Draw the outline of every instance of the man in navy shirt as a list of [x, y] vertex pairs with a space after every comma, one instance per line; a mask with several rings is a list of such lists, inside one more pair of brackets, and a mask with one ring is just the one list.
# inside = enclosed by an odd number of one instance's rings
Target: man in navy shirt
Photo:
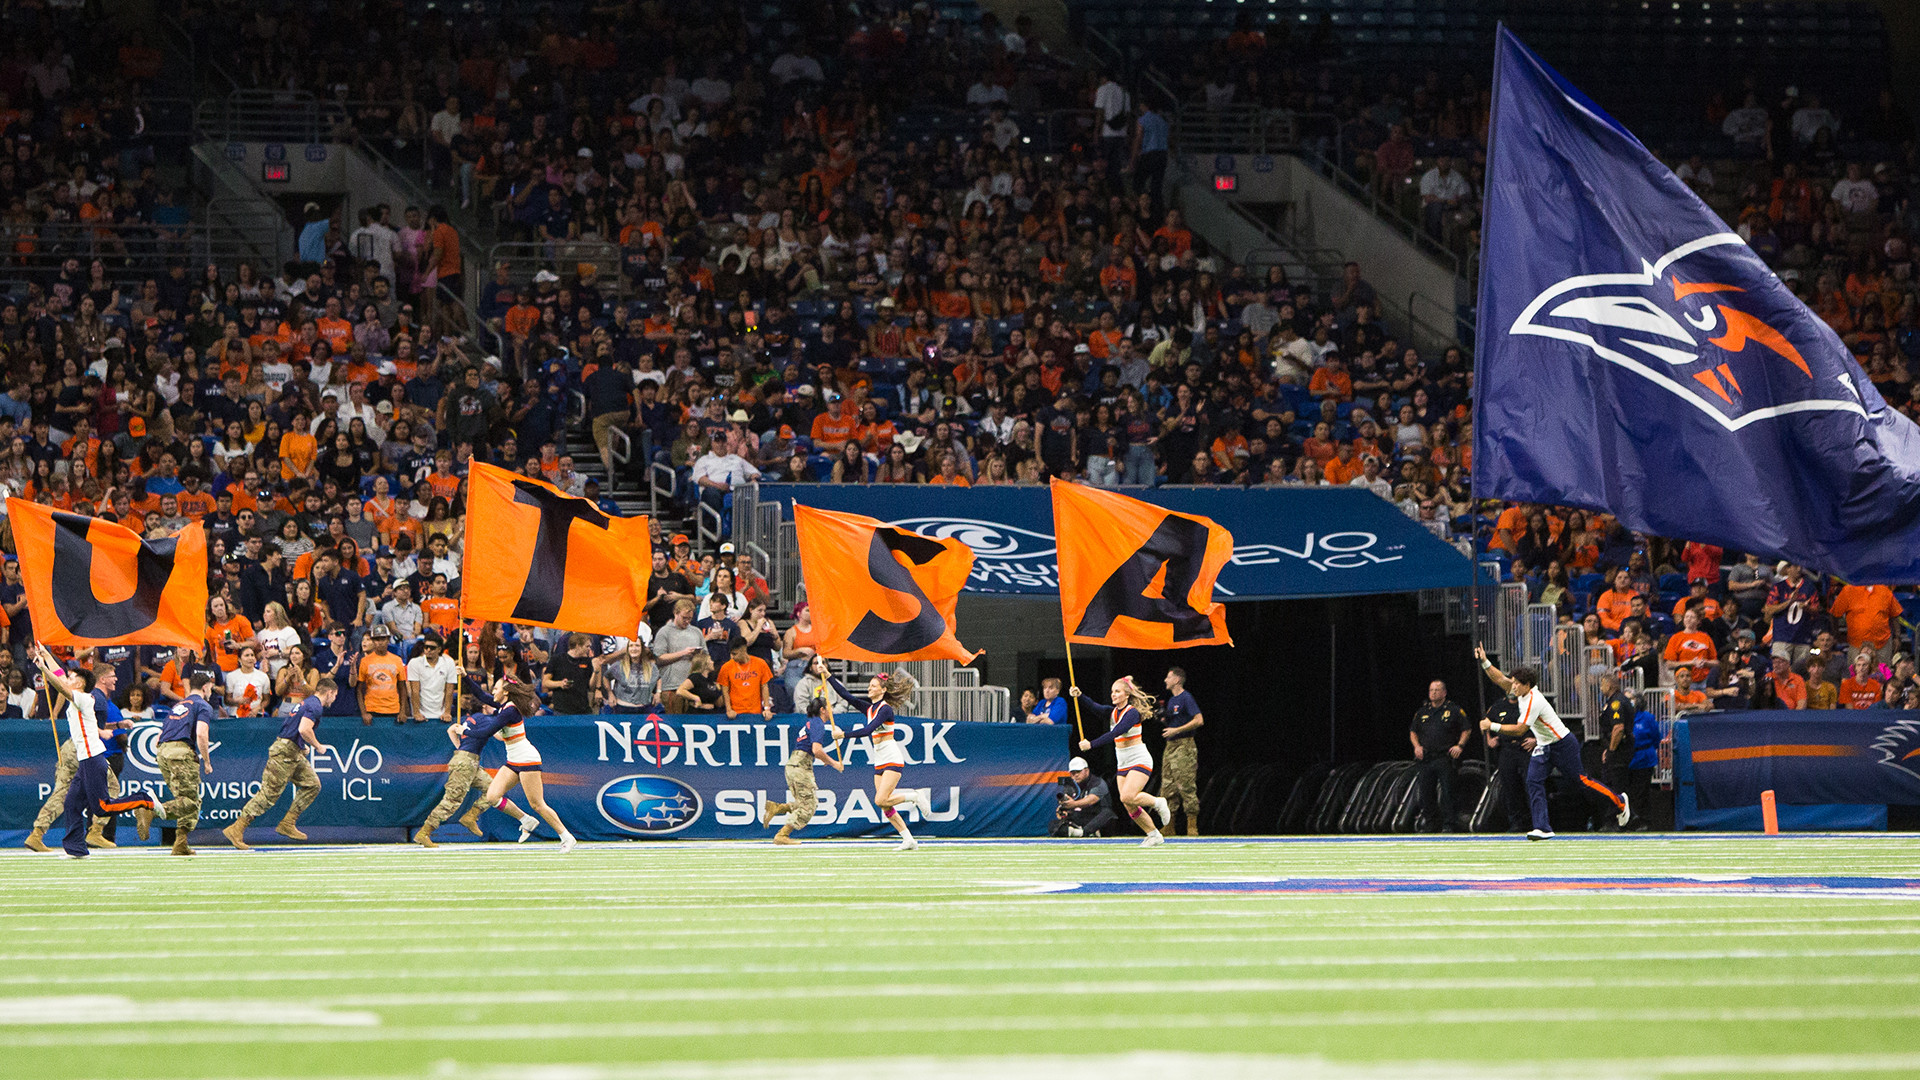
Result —
[[176, 826], [172, 855], [194, 855], [187, 841], [198, 821], [201, 804], [201, 774], [211, 774], [210, 753], [210, 729], [215, 715], [206, 698], [213, 681], [211, 672], [197, 671], [187, 677], [188, 695], [175, 705], [163, 721], [156, 752], [157, 764], [163, 778], [174, 792], [174, 798], [162, 804], [157, 811], [159, 817], [174, 819]]
[[1186, 674], [1181, 667], [1171, 667], [1163, 683], [1170, 695], [1162, 719], [1163, 735], [1165, 742], [1161, 766], [1161, 789], [1170, 807], [1176, 811], [1185, 808], [1186, 835], [1198, 836], [1197, 820], [1200, 805], [1197, 793], [1197, 744], [1194, 736], [1204, 722], [1199, 706], [1186, 687]]
[[366, 599], [359, 574], [341, 566], [337, 554], [332, 551], [325, 551], [318, 556], [314, 566], [314, 585], [316, 596], [325, 604], [333, 621], [350, 628], [360, 625], [365, 607]]
[[844, 762], [833, 757], [832, 748], [841, 735], [840, 729], [832, 723], [830, 700], [824, 685], [819, 685], [806, 706], [807, 720], [798, 733], [795, 745], [785, 765], [785, 777], [788, 788], [788, 802], [768, 801], [763, 806], [761, 815], [763, 827], [771, 824], [772, 817], [785, 813], [790, 817], [775, 836], [774, 843], [784, 845], [799, 844], [791, 833], [805, 827], [817, 810], [818, 796], [814, 773], [815, 761], [824, 762], [839, 772], [844, 772]]
[[318, 681], [316, 691], [303, 700], [295, 712], [284, 719], [279, 734], [270, 747], [259, 790], [242, 809], [238, 818], [222, 832], [237, 850], [248, 850], [250, 846], [243, 840], [246, 827], [275, 803], [290, 781], [295, 787], [296, 793], [287, 812], [275, 828], [275, 832], [294, 840], [305, 840], [308, 836], [297, 828], [298, 818], [319, 795], [321, 784], [308, 757], [308, 750], [332, 753], [334, 747], [318, 742], [316, 731], [318, 720], [337, 695], [337, 684], [331, 676], [322, 676]]

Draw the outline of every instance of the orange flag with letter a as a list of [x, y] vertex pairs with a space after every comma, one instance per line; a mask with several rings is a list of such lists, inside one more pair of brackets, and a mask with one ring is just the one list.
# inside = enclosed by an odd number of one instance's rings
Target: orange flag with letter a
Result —
[[861, 515], [827, 511], [795, 503], [795, 523], [802, 570], [820, 654], [830, 658], [880, 662], [944, 658], [967, 664], [978, 654], [965, 648], [955, 637], [955, 606], [975, 560], [972, 550], [963, 541], [935, 539]]
[[148, 542], [123, 525], [65, 512], [21, 499], [8, 499], [7, 504], [35, 636], [46, 645], [80, 647], [133, 644], [200, 646], [206, 635], [208, 559], [205, 532], [197, 521], [170, 538]]
[[1150, 651], [1232, 643], [1226, 624], [1224, 605], [1211, 599], [1217, 578], [1233, 552], [1230, 532], [1206, 517], [1181, 513], [1123, 495], [1055, 479], [1051, 485], [1063, 624], [1068, 641]]
[[565, 494], [553, 485], [477, 461], [470, 464], [466, 533], [462, 573], [461, 610], [464, 617], [631, 638], [643, 618], [652, 565], [648, 518], [609, 515], [587, 499]]

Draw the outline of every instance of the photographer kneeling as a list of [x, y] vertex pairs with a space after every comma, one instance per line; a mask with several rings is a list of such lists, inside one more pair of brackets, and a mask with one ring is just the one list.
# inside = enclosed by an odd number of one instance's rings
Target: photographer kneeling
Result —
[[1084, 758], [1074, 757], [1068, 763], [1069, 776], [1059, 780], [1058, 809], [1049, 829], [1050, 836], [1075, 838], [1098, 835], [1099, 831], [1117, 819], [1110, 805], [1110, 787], [1104, 780], [1092, 774]]

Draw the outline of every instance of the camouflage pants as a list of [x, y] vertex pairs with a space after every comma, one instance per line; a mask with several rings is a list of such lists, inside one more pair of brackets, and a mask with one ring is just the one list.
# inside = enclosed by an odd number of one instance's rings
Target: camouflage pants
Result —
[[259, 792], [250, 799], [241, 812], [241, 817], [249, 821], [259, 817], [275, 804], [290, 781], [296, 790], [291, 806], [282, 820], [282, 824], [295, 825], [300, 815], [316, 800], [321, 789], [320, 782], [300, 743], [280, 737], [271, 745]]
[[442, 799], [426, 820], [424, 827], [430, 832], [454, 814], [471, 790], [482, 797], [489, 788], [491, 778], [480, 765], [479, 755], [465, 751], [456, 751], [448, 764], [448, 777]]
[[789, 792], [789, 802], [777, 804], [776, 814], [784, 811], [789, 815], [789, 831], [797, 831], [806, 826], [817, 811], [818, 799], [814, 771], [814, 759], [811, 753], [797, 750], [792, 752], [785, 766], [785, 777]]
[[163, 803], [157, 810], [157, 816], [175, 820], [177, 829], [183, 834], [192, 832], [197, 826], [201, 805], [201, 763], [194, 748], [184, 742], [176, 740], [161, 744], [156, 753], [157, 764], [164, 780], [174, 792], [174, 798]]
[[67, 792], [77, 773], [78, 764], [71, 740], [63, 740], [58, 747], [54, 785], [46, 801], [41, 808], [33, 823], [33, 830], [43, 832], [48, 829], [63, 812]]
[[1196, 828], [1200, 806], [1197, 791], [1197, 747], [1192, 737], [1171, 740], [1165, 745], [1161, 765], [1161, 795], [1167, 800], [1170, 811], [1177, 812], [1184, 807], [1190, 828]]

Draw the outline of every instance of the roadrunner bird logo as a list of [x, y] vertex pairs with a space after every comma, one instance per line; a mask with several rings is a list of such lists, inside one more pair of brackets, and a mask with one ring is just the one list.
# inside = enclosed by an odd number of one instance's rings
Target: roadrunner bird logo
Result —
[[1846, 371], [1818, 378], [1797, 344], [1765, 317], [1750, 310], [1749, 283], [1757, 293], [1773, 281], [1741, 281], [1768, 272], [1736, 233], [1721, 233], [1694, 239], [1641, 266], [1640, 272], [1580, 275], [1562, 280], [1536, 296], [1515, 321], [1510, 333], [1547, 337], [1584, 345], [1601, 358], [1683, 399], [1731, 433], [1766, 418], [1807, 411], [1844, 411], [1867, 416], [1859, 391]]
[[1880, 764], [1899, 770], [1920, 780], [1920, 720], [1908, 719], [1888, 725], [1870, 745], [1870, 749], [1880, 754]]

